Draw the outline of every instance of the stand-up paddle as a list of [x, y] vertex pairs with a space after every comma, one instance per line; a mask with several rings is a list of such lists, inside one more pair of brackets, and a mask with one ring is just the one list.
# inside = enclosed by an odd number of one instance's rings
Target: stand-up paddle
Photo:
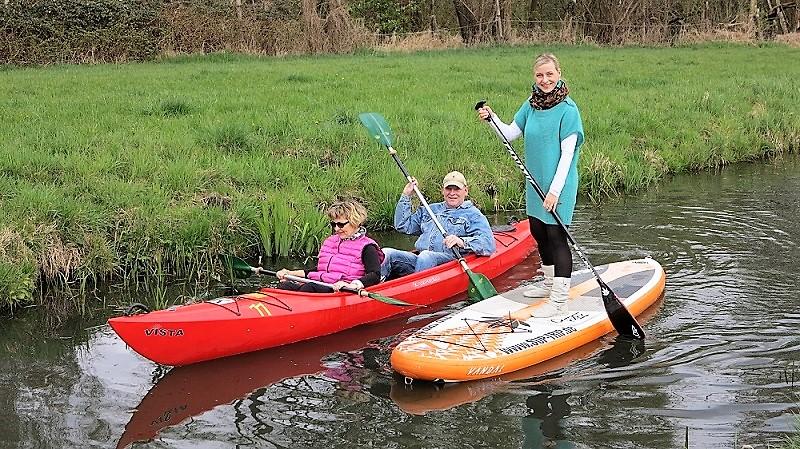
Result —
[[[604, 307], [613, 326], [619, 334], [639, 339], [644, 339], [645, 335], [643, 330], [632, 315], [622, 303], [617, 296], [603, 280], [585, 255], [568, 229], [564, 224], [554, 208], [551, 212], [557, 223], [565, 232], [569, 242], [582, 261], [593, 273], [601, 290]], [[520, 159], [511, 145], [491, 115], [487, 119], [494, 127], [500, 136], [507, 151], [540, 198], [544, 201], [546, 197], [543, 191]], [[481, 100], [475, 106], [475, 110], [482, 108], [487, 101]]]
[[[358, 117], [374, 139], [385, 146], [409, 183], [412, 183], [414, 191], [422, 204], [443, 236], [448, 236], [446, 231], [432, 211], [428, 203], [416, 185], [392, 146], [392, 133], [388, 124], [380, 113], [361, 113]], [[452, 250], [460, 265], [469, 278], [468, 296], [471, 301], [475, 302], [489, 298], [498, 294], [495, 288], [487, 277], [479, 273], [474, 273], [469, 267], [457, 248], [453, 247]]]
[[[224, 267], [233, 275], [238, 278], [243, 279], [255, 274], [264, 274], [277, 277], [277, 272], [268, 270], [261, 267], [255, 267], [251, 266], [238, 257], [226, 255], [220, 255], [220, 259]], [[400, 300], [388, 297], [362, 289], [353, 289], [348, 287], [344, 287], [339, 290], [374, 299], [387, 304], [399, 306], [409, 306], [426, 307], [421, 305], [408, 303]], [[333, 284], [292, 275], [286, 275], [285, 278], [296, 282], [305, 283], [311, 283], [331, 288], [333, 288]]]

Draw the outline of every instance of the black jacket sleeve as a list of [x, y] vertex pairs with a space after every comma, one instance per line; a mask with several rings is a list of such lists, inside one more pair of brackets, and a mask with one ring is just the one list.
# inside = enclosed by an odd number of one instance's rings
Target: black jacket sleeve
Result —
[[377, 284], [380, 280], [380, 273], [381, 261], [378, 246], [371, 244], [364, 247], [362, 251], [362, 262], [365, 268], [365, 275], [359, 279], [364, 286], [367, 287]]

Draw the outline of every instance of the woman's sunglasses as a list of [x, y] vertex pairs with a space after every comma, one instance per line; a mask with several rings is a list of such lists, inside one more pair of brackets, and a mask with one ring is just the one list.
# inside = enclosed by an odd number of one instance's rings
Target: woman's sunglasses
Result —
[[348, 223], [349, 225], [349, 221], [341, 222], [332, 221], [331, 220], [330, 225], [332, 228], [344, 228]]

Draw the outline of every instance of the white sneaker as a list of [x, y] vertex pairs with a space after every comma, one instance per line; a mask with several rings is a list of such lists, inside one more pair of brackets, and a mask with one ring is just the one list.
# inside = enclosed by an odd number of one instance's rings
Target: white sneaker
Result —
[[543, 285], [541, 286], [537, 285], [533, 285], [527, 290], [523, 291], [523, 296], [530, 298], [547, 298], [550, 296], [551, 288]]
[[569, 312], [567, 303], [569, 296], [569, 291], [571, 278], [563, 278], [557, 277], [554, 278], [549, 299], [542, 305], [534, 310], [531, 314], [532, 317], [541, 318], [549, 318], [549, 317], [565, 315]]
[[554, 269], [554, 265], [542, 265], [541, 269], [544, 274], [544, 281], [539, 285], [535, 285], [523, 292], [523, 296], [530, 298], [545, 298], [550, 296], [552, 285], [553, 285]]

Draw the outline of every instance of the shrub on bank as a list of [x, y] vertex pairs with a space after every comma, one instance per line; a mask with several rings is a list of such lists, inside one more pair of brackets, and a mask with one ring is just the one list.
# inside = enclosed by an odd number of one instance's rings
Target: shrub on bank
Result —
[[17, 64], [77, 63], [84, 62], [142, 60], [153, 58], [159, 51], [160, 32], [157, 20], [160, 9], [159, 3], [154, 0], [13, 0], [4, 6], [0, 4], [0, 61]]
[[[58, 63], [84, 63], [140, 61], [182, 53], [211, 53], [223, 51], [274, 55], [327, 52], [347, 52], [373, 44], [373, 35], [349, 14], [343, 4], [327, 11], [324, 17], [308, 13], [302, 18], [299, 2], [271, 2], [257, 5], [247, 2], [237, 11], [228, 0], [189, 1], [176, 0], [10, 0], [8, 4], [0, 3], [0, 64], [39, 65]], [[309, 27], [308, 18], [312, 18], [317, 27]]]

